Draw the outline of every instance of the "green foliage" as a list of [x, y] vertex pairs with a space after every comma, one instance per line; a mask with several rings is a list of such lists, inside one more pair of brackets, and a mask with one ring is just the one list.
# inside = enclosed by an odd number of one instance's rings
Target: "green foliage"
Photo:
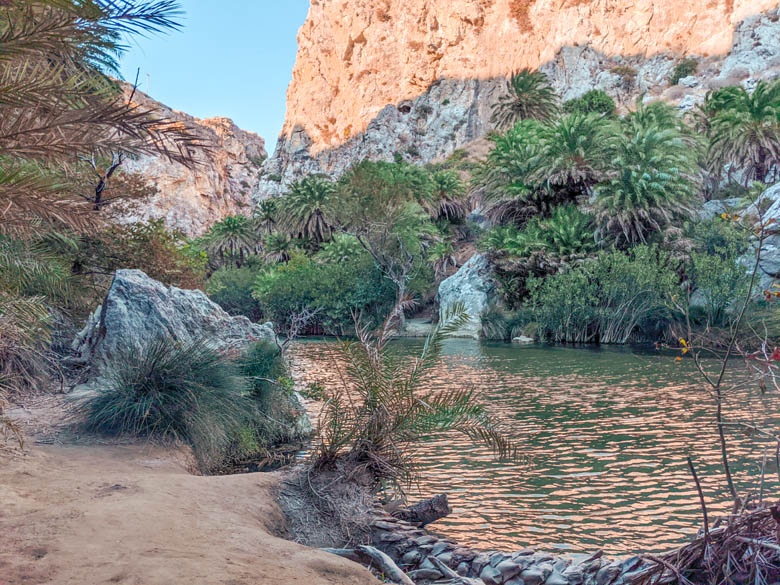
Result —
[[677, 62], [670, 77], [670, 85], [677, 85], [681, 79], [693, 75], [697, 72], [699, 63], [698, 60], [691, 58], [684, 58]]
[[318, 244], [330, 239], [334, 224], [334, 197], [335, 185], [325, 177], [317, 175], [312, 175], [296, 182], [291, 185], [287, 193], [278, 202], [278, 215], [280, 226], [294, 236], [309, 239]]
[[116, 270], [126, 268], [131, 269], [140, 268], [151, 277], [166, 284], [188, 289], [202, 288], [205, 280], [206, 258], [197, 246], [193, 246], [181, 232], [168, 230], [162, 220], [153, 220], [145, 223], [138, 223], [125, 226], [118, 225], [112, 226], [103, 231], [83, 235], [76, 240], [76, 248], [71, 257], [71, 269], [74, 275], [79, 275], [97, 272], [102, 275], [109, 276]]
[[292, 255], [297, 249], [297, 245], [288, 234], [279, 232], [274, 232], [267, 235], [264, 241], [263, 251], [265, 259], [269, 262], [276, 263], [288, 262]]
[[694, 247], [690, 257], [690, 274], [694, 287], [691, 302], [701, 309], [701, 315], [695, 313], [694, 317], [703, 319], [704, 325], [717, 327], [727, 325], [729, 317], [728, 310], [736, 300], [744, 298], [747, 293], [749, 285], [749, 277], [746, 267], [737, 260], [749, 251], [749, 233], [736, 226], [734, 222], [718, 218], [697, 223], [693, 228], [692, 239]]
[[702, 124], [707, 131], [710, 139], [709, 160], [710, 167], [717, 175], [727, 163], [743, 171], [743, 177], [746, 187], [753, 181], [766, 181], [771, 170], [780, 164], [780, 81], [769, 83], [761, 80], [751, 94], [741, 86], [728, 87], [709, 93], [701, 109]]
[[252, 295], [252, 291], [258, 272], [254, 267], [245, 266], [240, 268], [224, 267], [213, 273], [206, 284], [206, 291], [210, 298], [231, 315], [244, 315], [257, 323], [263, 316], [263, 312], [259, 303]]
[[[235, 462], [263, 455], [271, 446], [295, 436], [294, 426], [298, 413], [289, 395], [259, 377], [268, 378], [285, 373], [278, 354], [274, 354], [266, 344], [252, 345], [237, 363], [200, 340], [183, 345], [168, 339], [149, 340], [143, 351], [116, 357], [108, 382], [97, 395], [86, 400], [82, 405], [87, 428], [92, 431], [113, 435], [136, 436], [185, 442], [191, 446], [202, 470], [215, 471]], [[278, 398], [279, 392], [288, 396], [286, 400]]]
[[253, 295], [260, 303], [267, 318], [279, 325], [287, 323], [296, 315], [306, 310], [319, 312], [309, 327], [315, 331], [319, 329], [326, 333], [342, 335], [353, 330], [353, 311], [362, 312], [367, 322], [378, 324], [382, 316], [392, 304], [394, 296], [393, 286], [382, 274], [367, 255], [357, 257], [348, 262], [318, 263], [300, 254], [294, 254], [288, 264], [281, 264], [260, 273], [256, 279]]
[[502, 135], [493, 136], [494, 147], [484, 164], [473, 176], [474, 185], [488, 206], [487, 215], [496, 221], [522, 224], [537, 215], [548, 215], [555, 206], [576, 200], [579, 196], [589, 193], [591, 188], [600, 179], [605, 161], [604, 134], [609, 127], [599, 114], [571, 114], [545, 124], [531, 120], [522, 121]]
[[433, 171], [431, 178], [433, 185], [433, 201], [429, 207], [431, 216], [435, 219], [445, 219], [452, 222], [460, 222], [464, 220], [468, 212], [464, 197], [466, 190], [466, 186], [456, 170], [444, 170]]
[[623, 247], [649, 242], [654, 233], [663, 232], [676, 225], [680, 226], [692, 213], [691, 205], [695, 192], [691, 178], [695, 162], [696, 151], [680, 132], [659, 122], [665, 110], [658, 108], [649, 111], [642, 109], [623, 123], [622, 128], [608, 139], [607, 154], [609, 181], [599, 186], [594, 206], [599, 238]]
[[223, 266], [227, 263], [233, 264], [240, 269], [247, 256], [256, 252], [258, 244], [258, 239], [252, 221], [248, 217], [241, 215], [227, 217], [213, 225], [202, 238], [202, 242], [210, 257], [219, 266]]
[[594, 342], [623, 344], [631, 340], [640, 332], [648, 339], [657, 336], [671, 317], [667, 304], [677, 286], [677, 277], [667, 256], [653, 247], [637, 246], [627, 254], [620, 252], [602, 252], [597, 258], [572, 266], [566, 271], [546, 279], [532, 279], [528, 284], [531, 294], [528, 306], [536, 323], [539, 336], [546, 341], [582, 343]]
[[168, 440], [178, 440], [190, 444], [199, 463], [204, 470], [213, 469], [222, 463], [239, 431], [250, 422], [253, 406], [245, 391], [245, 387], [236, 367], [225, 356], [212, 349], [205, 341], [198, 341], [182, 346], [169, 339], [150, 340], [142, 352], [117, 357], [108, 382], [95, 397], [88, 399], [83, 406], [86, 417], [86, 425], [89, 430], [106, 434], [150, 437]]
[[[469, 319], [462, 306], [449, 308], [446, 316], [427, 340], [419, 358], [410, 362], [398, 359], [386, 347], [396, 322], [392, 318], [378, 336], [370, 335], [368, 327], [358, 327], [359, 341], [347, 341], [342, 344], [342, 354], [347, 365], [341, 373], [342, 385], [323, 389], [325, 399], [317, 430], [319, 439], [314, 458], [315, 469], [334, 468], [341, 462], [348, 470], [359, 469], [370, 474], [378, 487], [380, 483], [388, 484], [402, 492], [415, 478], [414, 447], [432, 434], [451, 430], [463, 433], [473, 440], [488, 446], [501, 456], [509, 456], [515, 452], [515, 447], [506, 437], [498, 424], [475, 399], [473, 391], [466, 389], [455, 389], [442, 392], [425, 392], [423, 388], [439, 360], [444, 339]], [[400, 309], [396, 307], [391, 315], [397, 314]]]
[[324, 244], [320, 250], [314, 257], [318, 262], [329, 263], [351, 262], [368, 254], [358, 240], [354, 236], [347, 234], [336, 234], [332, 240]]
[[524, 257], [536, 252], [543, 252], [556, 257], [564, 257], [586, 255], [596, 250], [593, 227], [593, 219], [573, 205], [567, 205], [556, 208], [551, 217], [546, 219], [534, 218], [521, 230], [513, 226], [498, 227], [490, 230], [484, 235], [480, 243], [482, 248], [491, 253], [505, 253], [511, 256]]
[[507, 128], [518, 121], [528, 119], [549, 120], [557, 116], [559, 99], [555, 91], [550, 87], [548, 78], [543, 72], [524, 69], [511, 76], [506, 85], [506, 92], [493, 107], [493, 114], [491, 120], [498, 128]]
[[602, 114], [609, 117], [614, 116], [616, 111], [616, 105], [613, 99], [603, 90], [594, 89], [588, 91], [580, 97], [569, 100], [565, 102], [563, 108], [566, 113], [572, 114], [576, 113], [583, 114]]

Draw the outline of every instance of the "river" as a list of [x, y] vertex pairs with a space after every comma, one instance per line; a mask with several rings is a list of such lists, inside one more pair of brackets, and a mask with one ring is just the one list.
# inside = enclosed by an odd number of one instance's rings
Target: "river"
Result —
[[[447, 340], [437, 375], [427, 383], [428, 390], [470, 386], [489, 411], [506, 419], [510, 435], [519, 443], [524, 457], [514, 462], [496, 461], [489, 451], [452, 432], [431, 438], [419, 446], [420, 480], [410, 491], [410, 501], [446, 491], [454, 513], [430, 527], [464, 545], [512, 550], [529, 547], [551, 551], [590, 552], [601, 549], [612, 555], [669, 551], [696, 533], [702, 517], [694, 482], [685, 463], [688, 452], [694, 457], [711, 516], [729, 509], [721, 470], [712, 401], [690, 360], [676, 361], [674, 355], [642, 350], [480, 344], [469, 340]], [[298, 383], [338, 384], [339, 343], [331, 340], [304, 340], [292, 348], [295, 378]], [[726, 410], [730, 419], [777, 427], [780, 398], [775, 392], [762, 396], [756, 386], [729, 393]], [[767, 442], [740, 433], [730, 433], [731, 454], [739, 488], [756, 490]], [[771, 446], [765, 477], [765, 493], [778, 496], [778, 475]], [[393, 343], [393, 350], [413, 356], [423, 346], [420, 340], [400, 340]], [[734, 361], [735, 379], [745, 375]]]

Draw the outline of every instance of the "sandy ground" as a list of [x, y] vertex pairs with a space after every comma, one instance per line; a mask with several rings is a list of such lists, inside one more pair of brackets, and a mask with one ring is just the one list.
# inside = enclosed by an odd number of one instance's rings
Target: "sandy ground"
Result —
[[[349, 561], [284, 540], [284, 519], [273, 498], [280, 477], [272, 473], [214, 477], [191, 475], [185, 452], [146, 444], [97, 444], [77, 438], [74, 445], [57, 429], [30, 436], [24, 453], [0, 450], [0, 585], [26, 585], [31, 584], [76, 585], [118, 584], [133, 585], [272, 585], [374, 585], [378, 583], [367, 570]], [[25, 412], [27, 428], [33, 427], [35, 408]], [[44, 408], [57, 410], [48, 402]]]

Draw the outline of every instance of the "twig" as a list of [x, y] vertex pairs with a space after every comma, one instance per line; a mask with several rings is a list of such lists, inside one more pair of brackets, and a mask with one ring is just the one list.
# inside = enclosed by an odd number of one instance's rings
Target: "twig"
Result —
[[706, 556], [706, 551], [709, 545], [709, 525], [708, 514], [704, 497], [701, 485], [690, 454], [687, 458], [688, 465], [696, 485], [697, 490], [703, 515], [704, 529], [704, 540], [705, 554]]

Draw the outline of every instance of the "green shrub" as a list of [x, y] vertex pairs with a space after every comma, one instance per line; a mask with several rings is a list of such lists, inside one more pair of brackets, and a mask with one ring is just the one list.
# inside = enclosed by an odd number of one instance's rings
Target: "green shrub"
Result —
[[223, 464], [241, 430], [251, 426], [255, 409], [236, 366], [226, 357], [209, 346], [204, 339], [183, 346], [167, 338], [150, 341], [142, 352], [118, 356], [105, 386], [83, 405], [88, 430], [107, 434], [148, 437], [181, 441], [190, 444], [202, 470], [211, 470]]
[[693, 226], [691, 238], [695, 248], [690, 257], [690, 275], [695, 288], [691, 302], [702, 312], [694, 311], [694, 317], [701, 317], [709, 327], [727, 325], [729, 308], [735, 300], [745, 297], [749, 283], [749, 276], [745, 267], [737, 260], [749, 250], [749, 233], [739, 228], [732, 222], [716, 217], [711, 220], [699, 222]]
[[550, 218], [544, 219], [535, 216], [521, 231], [514, 226], [497, 227], [490, 230], [481, 239], [480, 246], [488, 252], [503, 252], [515, 257], [524, 257], [536, 252], [545, 252], [556, 257], [566, 257], [576, 255], [586, 255], [596, 250], [592, 218], [573, 205], [557, 207]]
[[670, 79], [670, 84], [674, 86], [678, 84], [681, 79], [695, 74], [698, 69], [698, 60], [691, 58], [685, 58], [679, 61], [678, 61], [673, 70]]
[[602, 253], [595, 259], [586, 261], [548, 279], [529, 279], [530, 300], [528, 305], [537, 324], [539, 336], [548, 341], [583, 343], [594, 342], [623, 344], [639, 336], [654, 340], [663, 330], [672, 316], [667, 302], [675, 292], [677, 277], [666, 255], [652, 247], [638, 246], [626, 254], [620, 252]]
[[377, 325], [393, 303], [394, 291], [392, 283], [382, 275], [368, 255], [363, 255], [349, 262], [327, 263], [318, 263], [300, 254], [295, 254], [287, 264], [281, 264], [263, 272], [257, 277], [253, 291], [254, 296], [261, 304], [267, 317], [277, 324], [287, 323], [294, 315], [306, 310], [319, 310], [314, 322], [309, 324], [312, 329], [321, 328], [325, 333], [341, 335], [353, 331], [353, 311], [362, 311], [366, 321]]
[[565, 113], [578, 113], [582, 114], [597, 113], [603, 114], [607, 116], [614, 116], [616, 109], [615, 101], [603, 90], [594, 89], [587, 92], [580, 97], [569, 100], [563, 104]]
[[252, 426], [254, 431], [253, 438], [259, 448], [269, 449], [278, 444], [295, 442], [300, 438], [296, 423], [302, 414], [296, 398], [293, 394], [292, 383], [284, 358], [279, 347], [272, 342], [262, 341], [250, 345], [242, 356], [237, 361], [240, 373], [246, 381], [252, 399], [262, 415], [254, 419]]
[[216, 271], [206, 283], [206, 291], [210, 298], [231, 315], [244, 315], [257, 323], [263, 316], [263, 312], [259, 302], [252, 295], [252, 289], [259, 271], [256, 267], [242, 266], [241, 268], [225, 267]]

